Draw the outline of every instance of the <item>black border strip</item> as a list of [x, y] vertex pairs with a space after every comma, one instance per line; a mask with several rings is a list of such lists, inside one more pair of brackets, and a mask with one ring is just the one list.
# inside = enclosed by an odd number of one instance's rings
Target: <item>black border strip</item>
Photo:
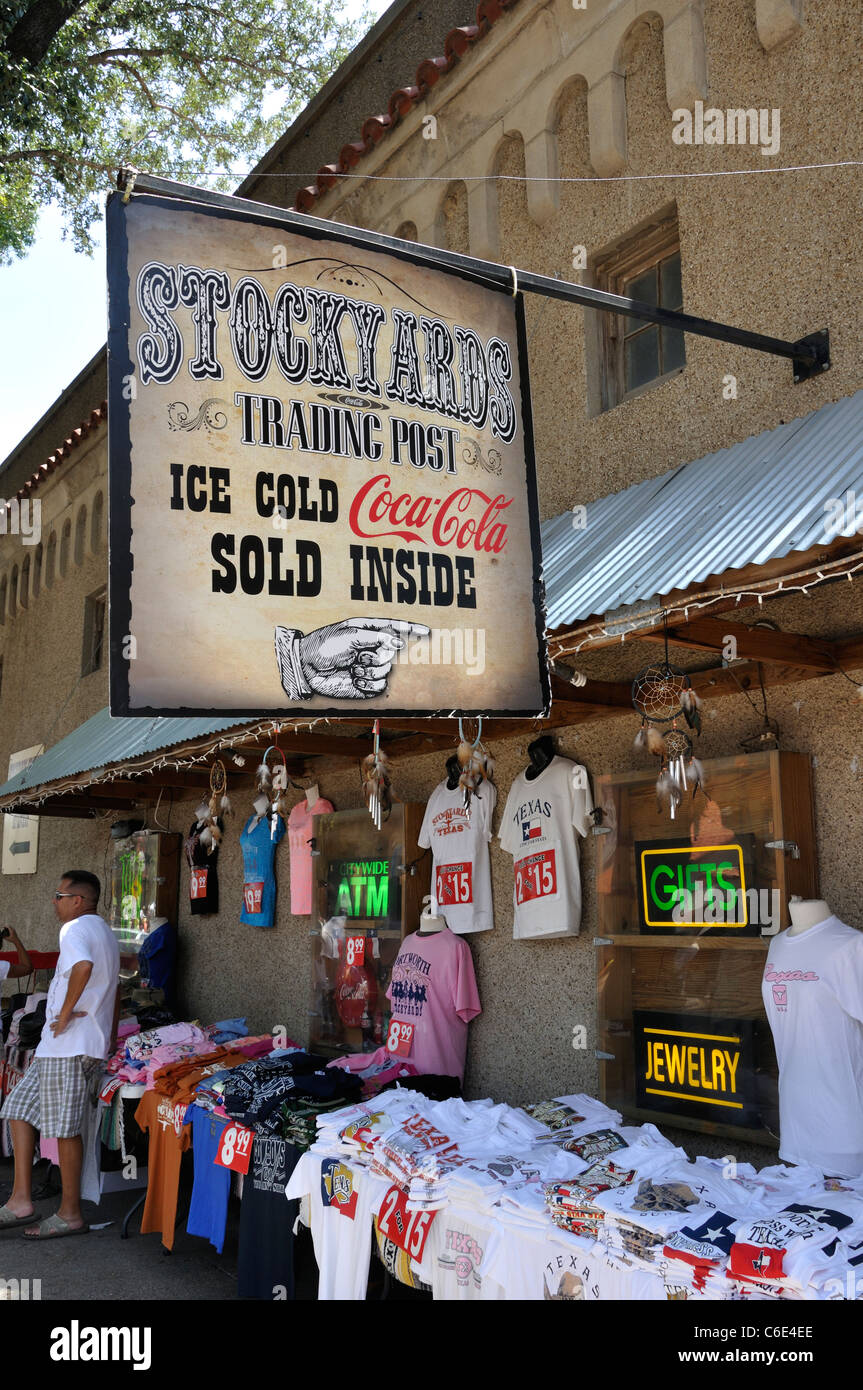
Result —
[[[131, 706], [129, 668], [122, 649], [130, 632], [132, 561], [130, 402], [123, 381], [133, 373], [130, 349], [130, 293], [126, 205], [120, 192], [108, 196], [106, 213], [109, 310], [108, 366], [109, 432], [109, 668], [110, 712], [113, 717], [190, 717], [219, 715], [255, 718], [417, 718], [482, 717], [537, 718], [549, 714], [551, 697], [545, 634], [545, 610], [538, 500], [524, 309], [521, 293], [516, 296], [516, 322], [529, 531], [531, 544], [533, 601], [536, 621], [540, 708], [524, 709], [394, 709], [384, 705], [369, 709], [365, 700], [329, 706], [291, 704], [283, 708], [269, 707]], [[451, 269], [435, 258], [418, 253], [414, 243], [401, 242], [376, 233], [350, 234], [354, 230], [316, 220], [312, 226], [295, 213], [273, 216], [279, 210], [266, 208], [266, 214], [229, 204], [227, 196], [213, 194], [197, 203], [186, 197], [145, 195], [149, 203], [169, 210], [179, 206], [190, 213], [277, 227], [287, 223], [299, 236], [371, 247], [415, 265], [475, 281], [491, 292], [506, 294], [511, 292], [480, 277]]]

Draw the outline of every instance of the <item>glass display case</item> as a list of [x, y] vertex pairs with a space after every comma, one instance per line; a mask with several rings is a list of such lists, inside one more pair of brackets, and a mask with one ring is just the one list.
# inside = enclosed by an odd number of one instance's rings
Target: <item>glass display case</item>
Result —
[[316, 885], [316, 920], [311, 932], [312, 1001], [310, 1011], [309, 1043], [313, 1050], [333, 1055], [348, 1052], [371, 1052], [384, 1043], [391, 1013], [386, 994], [392, 968], [403, 937], [417, 928], [424, 898], [429, 893], [431, 854], [416, 846], [425, 806], [398, 802], [378, 831], [366, 809], [330, 813], [314, 818], [313, 872]]
[[777, 1129], [777, 1071], [772, 1039], [762, 1004], [761, 981], [770, 937], [788, 924], [789, 897], [817, 898], [816, 844], [809, 757], [802, 754], [769, 751], [705, 762], [705, 788], [685, 797], [672, 822], [667, 809], [658, 809], [653, 771], [598, 777], [594, 788], [603, 819], [597, 829], [597, 888], [600, 934], [596, 941], [601, 1098], [630, 1117], [772, 1143]]
[[123, 955], [135, 955], [148, 934], [154, 918], [164, 917], [176, 925], [178, 902], [180, 835], [174, 832], [140, 830], [123, 839], [114, 841], [111, 871], [110, 901], [107, 915]]

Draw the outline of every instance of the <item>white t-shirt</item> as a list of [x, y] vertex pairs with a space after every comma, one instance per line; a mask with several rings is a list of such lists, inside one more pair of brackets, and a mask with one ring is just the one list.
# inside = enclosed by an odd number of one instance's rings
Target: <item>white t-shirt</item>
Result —
[[308, 1197], [310, 1222], [316, 1259], [319, 1270], [318, 1300], [323, 1301], [338, 1300], [357, 1301], [366, 1298], [372, 1233], [372, 1218], [388, 1188], [388, 1184], [361, 1167], [331, 1156], [315, 1145], [300, 1157], [286, 1188], [287, 1199]]
[[[66, 923], [59, 932], [59, 956], [54, 976], [49, 986], [46, 1009], [46, 1022], [35, 1056], [40, 1057], [61, 1057], [84, 1056], [102, 1059], [108, 1058], [120, 964], [119, 948], [109, 925], [98, 914], [85, 914]], [[91, 961], [93, 968], [86, 986], [75, 1005], [75, 1011], [81, 1011], [86, 1016], [72, 1019], [63, 1032], [55, 1036], [49, 1026], [60, 1014], [66, 996], [69, 976], [74, 966], [83, 961]]]
[[762, 985], [765, 1008], [773, 1034], [779, 1067], [780, 1157], [790, 1163], [810, 1163], [827, 1175], [853, 1178], [863, 1175], [863, 935], [833, 916], [796, 936], [784, 931], [771, 940]]
[[0, 981], [4, 980], [8, 977], [10, 969], [10, 963], [5, 961], [0, 961]]
[[587, 772], [582, 766], [556, 755], [548, 766], [532, 781], [522, 771], [510, 787], [500, 831], [501, 847], [514, 856], [514, 939], [555, 939], [579, 934], [581, 914], [581, 889], [578, 846], [575, 832], [585, 836], [589, 827], [592, 800]]
[[491, 824], [497, 798], [497, 789], [492, 783], [484, 781], [465, 809], [463, 788], [450, 789], [445, 780], [435, 788], [428, 801], [418, 840], [419, 847], [432, 849], [433, 859], [432, 892], [432, 910], [443, 916], [451, 930], [458, 934], [483, 931], [493, 928], [493, 915], [488, 844], [492, 834]]

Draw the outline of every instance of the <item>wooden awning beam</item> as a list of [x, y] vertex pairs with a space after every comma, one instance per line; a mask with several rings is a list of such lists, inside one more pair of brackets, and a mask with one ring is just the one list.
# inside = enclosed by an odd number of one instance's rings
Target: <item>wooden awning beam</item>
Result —
[[[772, 664], [800, 666], [823, 672], [835, 671], [837, 663], [837, 643], [792, 632], [775, 631], [766, 627], [755, 627], [716, 617], [700, 616], [686, 623], [669, 626], [667, 635], [669, 644], [689, 649], [722, 653], [728, 648], [728, 639], [733, 638], [736, 645], [736, 656]], [[665, 642], [665, 633], [661, 626], [632, 636], [651, 642]]]

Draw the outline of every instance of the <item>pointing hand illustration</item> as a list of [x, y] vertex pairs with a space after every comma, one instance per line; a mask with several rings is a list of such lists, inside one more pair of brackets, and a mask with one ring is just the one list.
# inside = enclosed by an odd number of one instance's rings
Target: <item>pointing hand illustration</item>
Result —
[[275, 649], [283, 688], [290, 699], [299, 700], [315, 694], [344, 699], [367, 699], [384, 692], [398, 651], [404, 648], [410, 636], [427, 637], [431, 630], [424, 625], [401, 620], [378, 618], [351, 618], [315, 630], [305, 635], [294, 628], [280, 627], [275, 628]]

